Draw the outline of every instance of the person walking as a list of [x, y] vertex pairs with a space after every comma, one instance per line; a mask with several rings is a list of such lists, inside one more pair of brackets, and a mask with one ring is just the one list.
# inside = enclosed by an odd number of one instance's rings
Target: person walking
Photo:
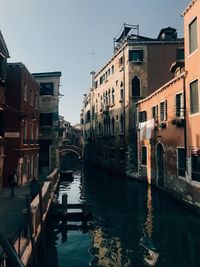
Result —
[[31, 202], [37, 195], [38, 194], [39, 194], [41, 186], [41, 185], [36, 177], [33, 177], [30, 183], [30, 190]]

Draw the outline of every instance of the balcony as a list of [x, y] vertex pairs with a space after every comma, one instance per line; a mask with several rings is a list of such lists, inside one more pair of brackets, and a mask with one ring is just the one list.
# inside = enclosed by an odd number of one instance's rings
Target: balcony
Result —
[[161, 122], [158, 124], [158, 128], [161, 129], [165, 129], [167, 125], [166, 126], [166, 122]]
[[185, 121], [184, 118], [176, 118], [171, 121], [172, 124], [177, 126], [178, 127], [183, 127], [185, 125]]

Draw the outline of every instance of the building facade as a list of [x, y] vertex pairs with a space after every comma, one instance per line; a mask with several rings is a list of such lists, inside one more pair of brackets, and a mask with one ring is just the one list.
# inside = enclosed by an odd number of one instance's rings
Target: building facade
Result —
[[139, 175], [141, 179], [143, 179], [150, 184], [154, 184], [168, 191], [176, 192], [181, 191], [185, 188], [186, 184], [185, 167], [185, 118], [184, 107], [185, 85], [185, 71], [176, 76], [171, 80], [146, 98], [138, 102], [138, 151]]
[[7, 60], [8, 56], [9, 58], [9, 53], [5, 42], [1, 32], [0, 30], [0, 191], [2, 190], [3, 186], [3, 178], [4, 158], [4, 144], [5, 146], [4, 133], [5, 129], [4, 128], [4, 121], [5, 105], [5, 100], [6, 80]]
[[89, 93], [84, 100], [83, 115], [84, 123], [83, 127], [84, 133], [84, 149], [85, 155], [88, 160], [105, 168], [125, 174], [132, 175], [130, 174], [138, 175], [137, 126], [137, 115], [136, 105], [139, 100], [149, 95], [155, 90], [168, 81], [173, 78], [173, 74], [169, 72], [169, 68], [174, 61], [183, 55], [183, 39], [177, 38], [177, 33], [175, 29], [169, 27], [161, 30], [157, 38], [154, 39], [141, 36], [131, 31], [136, 29], [133, 27], [125, 26], [121, 36], [115, 40], [115, 44], [114, 55], [100, 71], [95, 74], [92, 73], [93, 78], [92, 87]]
[[200, 121], [200, 90], [199, 92], [200, 84], [200, 50], [199, 52], [200, 44], [200, 0], [193, 0], [188, 6], [183, 13], [184, 19], [185, 50], [185, 67], [187, 72], [186, 83], [186, 109], [187, 115], [186, 119], [187, 127], [187, 142], [186, 146], [187, 164], [186, 169], [188, 185], [188, 201], [197, 205], [200, 206], [200, 192], [199, 188], [200, 182], [200, 127], [199, 129]]
[[39, 124], [39, 86], [24, 64], [20, 63], [9, 63], [8, 65], [6, 85], [7, 85], [6, 92], [6, 108], [4, 120], [5, 129], [4, 136], [6, 144], [5, 147], [5, 156], [4, 179], [4, 185], [8, 187], [8, 176], [15, 170], [17, 170], [19, 181], [21, 185], [28, 181], [34, 177], [38, 177], [38, 170], [39, 148], [38, 138]]
[[61, 72], [48, 72], [44, 73], [35, 73], [31, 75], [36, 79], [40, 86], [39, 108], [40, 112], [40, 120], [39, 141], [40, 149], [39, 166], [40, 172], [50, 172], [59, 167], [58, 140], [59, 142], [59, 118], [58, 114], [59, 102], [59, 96], [60, 96], [59, 92]]

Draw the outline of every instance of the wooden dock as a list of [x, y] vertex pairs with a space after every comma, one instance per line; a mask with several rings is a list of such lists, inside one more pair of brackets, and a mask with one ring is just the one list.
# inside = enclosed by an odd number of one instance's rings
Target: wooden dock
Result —
[[68, 203], [68, 198], [66, 194], [63, 194], [62, 197], [62, 203], [53, 203], [52, 205], [51, 214], [52, 216], [61, 220], [65, 220], [71, 222], [76, 222], [87, 221], [92, 219], [92, 215], [91, 212], [88, 211], [88, 206], [84, 203]]

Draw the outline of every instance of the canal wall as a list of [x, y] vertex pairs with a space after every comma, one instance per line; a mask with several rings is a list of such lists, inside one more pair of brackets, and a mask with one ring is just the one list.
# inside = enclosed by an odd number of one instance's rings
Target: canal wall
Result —
[[[55, 192], [56, 191], [59, 179], [59, 174], [58, 169], [55, 169], [51, 174], [46, 177], [46, 179], [43, 184], [41, 191], [41, 198], [42, 200], [40, 204], [40, 200], [39, 193], [36, 197], [30, 204], [31, 218], [31, 232], [29, 228], [30, 233], [28, 233], [26, 237], [19, 237], [15, 243], [14, 246], [16, 250], [20, 256], [21, 260], [25, 266], [29, 266], [30, 262], [33, 260], [34, 254], [33, 244], [38, 245], [39, 242], [41, 238], [42, 230], [42, 226], [46, 219], [49, 211], [50, 206], [54, 198]], [[23, 212], [24, 212], [24, 216], [28, 216], [28, 212], [26, 208]], [[27, 219], [28, 222], [28, 217]]]
[[163, 187], [158, 185], [158, 181], [156, 178], [156, 172], [155, 170], [151, 170], [151, 180], [149, 180], [146, 174], [147, 173], [145, 169], [141, 170], [139, 175], [129, 174], [126, 175], [128, 178], [135, 179], [135, 180], [149, 184], [161, 190], [170, 196], [186, 205], [194, 210], [199, 213], [200, 213], [200, 187], [197, 182], [193, 181], [190, 181], [189, 177], [187, 175], [186, 178], [178, 177], [175, 175], [170, 175], [167, 171], [165, 175]]

